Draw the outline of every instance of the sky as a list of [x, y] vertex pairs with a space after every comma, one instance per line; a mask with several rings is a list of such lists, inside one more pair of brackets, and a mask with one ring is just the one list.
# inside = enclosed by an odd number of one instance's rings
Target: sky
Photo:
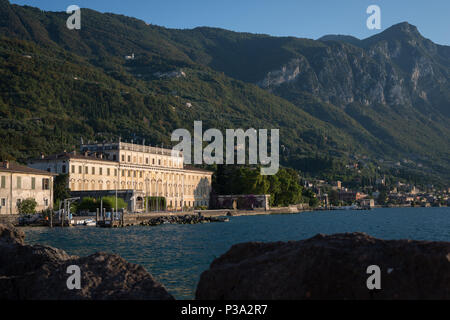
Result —
[[[88, 8], [103, 12], [110, 12], [135, 17], [149, 23], [170, 28], [186, 29], [201, 26], [217, 27], [240, 32], [261, 33], [276, 36], [292, 36], [316, 39], [327, 34], [340, 34], [351, 35], [362, 39], [378, 33], [394, 24], [406, 21], [418, 27], [422, 35], [439, 44], [450, 45], [450, 0], [277, 0], [144, 0], [10, 0], [11, 3], [34, 6], [49, 11], [65, 11], [69, 5], [77, 5], [82, 8]], [[381, 10], [381, 30], [369, 30], [366, 25], [366, 21], [370, 15], [365, 12], [369, 5], [378, 5]]]

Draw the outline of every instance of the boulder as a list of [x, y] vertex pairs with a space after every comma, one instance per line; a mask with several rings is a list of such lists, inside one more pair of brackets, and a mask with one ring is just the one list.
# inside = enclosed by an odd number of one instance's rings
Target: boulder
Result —
[[[202, 274], [196, 291], [196, 299], [206, 300], [210, 299], [233, 300], [319, 299], [450, 299], [450, 243], [404, 240], [379, 240], [363, 233], [349, 233], [351, 234], [318, 235], [308, 240], [270, 243], [245, 243], [232, 246], [228, 252], [213, 261], [209, 269]], [[367, 282], [374, 274], [366, 269], [374, 264], [380, 267], [380, 289], [368, 290]]]
[[[25, 233], [11, 226], [0, 225], [0, 299], [19, 300], [116, 300], [120, 299], [127, 300], [173, 300], [173, 298], [161, 284], [156, 281], [143, 267], [135, 264], [129, 263], [118, 255], [103, 253], [98, 253], [85, 257], [70, 256], [65, 251], [48, 246], [38, 245], [33, 246], [24, 244]], [[67, 268], [74, 264], [80, 268], [81, 289], [68, 290], [67, 281], [71, 274], [67, 273]]]
[[25, 234], [14, 227], [12, 225], [0, 224], [0, 241], [5, 244], [6, 243], [15, 243], [24, 244]]

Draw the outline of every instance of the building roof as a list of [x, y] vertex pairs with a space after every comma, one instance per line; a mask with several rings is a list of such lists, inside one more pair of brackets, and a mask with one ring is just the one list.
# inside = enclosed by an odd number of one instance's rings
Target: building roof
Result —
[[33, 159], [29, 162], [35, 163], [33, 162], [42, 162], [58, 160], [64, 160], [77, 159], [95, 161], [112, 162], [116, 163], [118, 161], [109, 160], [104, 158], [98, 157], [91, 155], [80, 154], [76, 153], [71, 153], [65, 152], [63, 153], [50, 155], [41, 157], [37, 159]]
[[184, 170], [195, 171], [206, 173], [210, 173], [213, 174], [214, 172], [210, 170], [208, 170], [201, 168], [195, 167], [191, 165], [184, 165]]
[[50, 176], [55, 176], [56, 174], [41, 170], [36, 169], [21, 165], [11, 162], [5, 161], [2, 163], [0, 163], [0, 172], [17, 173], [21, 173], [32, 174]]
[[[120, 162], [118, 161], [109, 160], [104, 158], [100, 158], [100, 153], [98, 157], [91, 154], [83, 153], [85, 154], [80, 154], [73, 152], [69, 153], [64, 151], [63, 153], [45, 156], [37, 159], [32, 159], [29, 163], [43, 162], [59, 160], [66, 160], [75, 159], [95, 161], [104, 162], [108, 162], [117, 164]], [[194, 171], [203, 173], [208, 174], [213, 174], [213, 171], [200, 168], [190, 165], [184, 165], [183, 170]], [[161, 167], [164, 168], [166, 167]]]
[[90, 144], [85, 144], [81, 145], [81, 150], [85, 151], [94, 151], [101, 152], [105, 150], [111, 150], [111, 148], [114, 150], [126, 150], [130, 151], [141, 152], [156, 155], [161, 155], [172, 156], [177, 155], [178, 157], [182, 157], [182, 151], [176, 151], [172, 149], [153, 146], [149, 146], [137, 144], [121, 142], [112, 143]]

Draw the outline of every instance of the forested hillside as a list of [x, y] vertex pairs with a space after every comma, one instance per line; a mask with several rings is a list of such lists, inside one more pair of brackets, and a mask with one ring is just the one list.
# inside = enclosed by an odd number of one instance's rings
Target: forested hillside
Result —
[[[5, 0], [0, 1], [0, 157], [22, 160], [41, 154], [74, 149], [81, 139], [95, 141], [122, 139], [148, 143], [170, 145], [170, 133], [177, 128], [192, 129], [194, 120], [203, 120], [203, 128], [280, 128], [283, 164], [316, 174], [324, 169], [316, 159], [328, 164], [330, 158], [340, 165], [362, 159], [372, 171], [398, 173], [405, 176], [427, 177], [432, 181], [448, 182], [450, 175], [450, 128], [449, 123], [450, 97], [450, 49], [423, 38], [414, 26], [407, 24], [397, 25], [374, 37], [362, 41], [354, 38], [329, 36], [318, 41], [288, 37], [283, 38], [234, 32], [211, 28], [198, 28], [191, 30], [175, 30], [147, 24], [134, 18], [82, 9], [82, 30], [67, 30], [66, 25], [67, 13], [44, 12], [36, 8], [11, 5]], [[394, 171], [388, 163], [401, 162]], [[135, 59], [124, 59], [133, 53]]]

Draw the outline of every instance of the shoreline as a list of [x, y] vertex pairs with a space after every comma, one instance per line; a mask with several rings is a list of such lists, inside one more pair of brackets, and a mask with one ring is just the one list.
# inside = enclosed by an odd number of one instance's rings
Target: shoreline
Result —
[[[167, 223], [176, 224], [193, 224], [200, 223], [227, 222], [229, 217], [270, 215], [277, 215], [298, 214], [306, 212], [325, 211], [370, 211], [374, 209], [387, 208], [385, 209], [394, 208], [448, 208], [448, 206], [434, 207], [410, 206], [403, 205], [379, 206], [380, 205], [370, 208], [347, 209], [342, 207], [324, 208], [316, 208], [300, 209], [295, 206], [287, 207], [274, 208], [267, 210], [248, 210], [218, 209], [212, 210], [199, 210], [179, 212], [165, 212], [139, 213], [125, 214], [123, 224], [118, 220], [114, 222], [113, 227], [144, 226], [154, 226]], [[0, 217], [0, 223], [10, 224], [16, 227], [50, 227], [44, 220], [37, 223], [23, 224], [19, 224], [20, 215], [5, 215]], [[78, 221], [89, 219], [95, 219], [95, 217], [89, 216], [76, 216], [72, 218], [75, 223], [71, 226], [79, 226]], [[103, 223], [105, 222], [100, 219], [98, 227], [111, 227]], [[57, 224], [53, 227], [60, 227]]]

